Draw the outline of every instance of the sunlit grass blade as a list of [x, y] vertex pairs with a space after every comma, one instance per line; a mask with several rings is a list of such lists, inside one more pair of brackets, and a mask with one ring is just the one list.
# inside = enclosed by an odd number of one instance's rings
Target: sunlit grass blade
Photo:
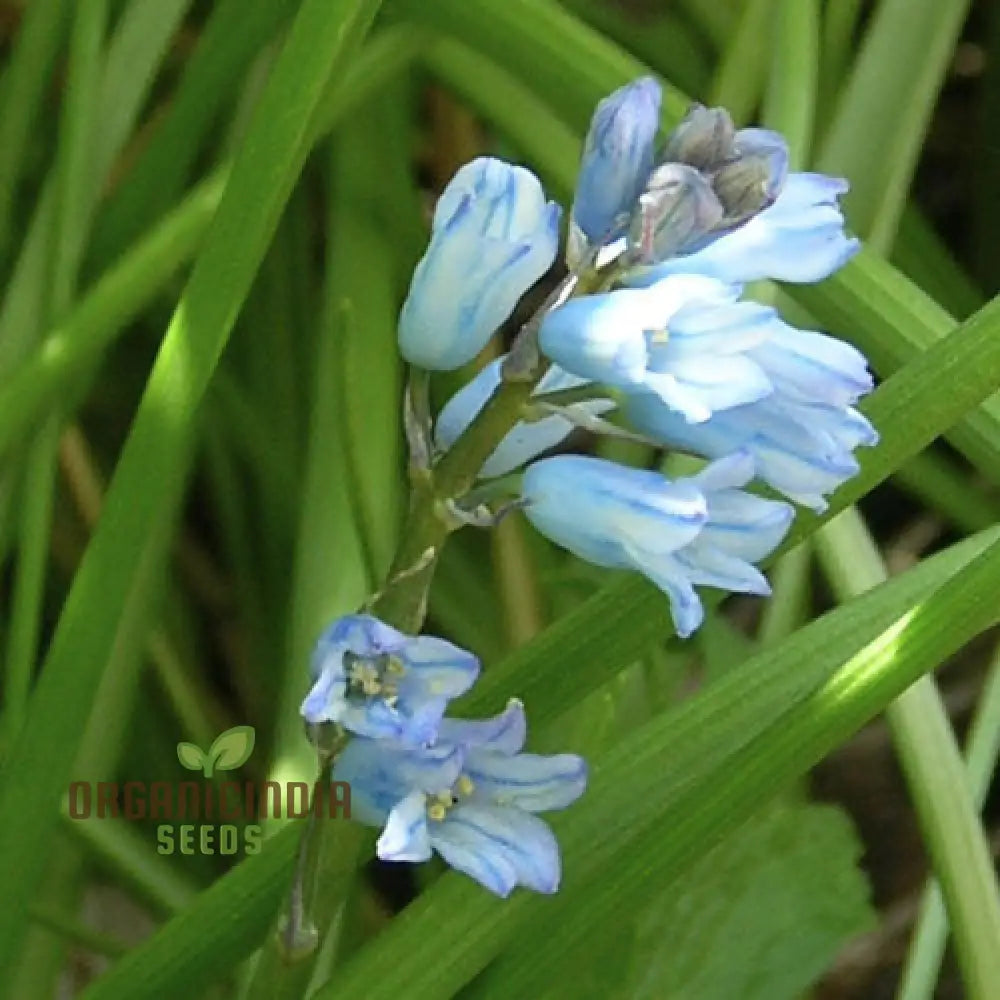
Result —
[[[920, 910], [904, 965], [897, 1000], [932, 1000], [944, 955], [948, 932], [948, 918], [940, 887], [935, 881], [927, 885], [922, 896]], [[1000, 751], [1000, 655], [995, 655], [969, 729], [966, 754], [968, 780], [972, 796], [978, 808], [983, 807], [991, 785]]]
[[[944, 891], [963, 981], [970, 997], [987, 1000], [1000, 978], [1000, 899], [994, 867], [965, 775], [964, 768], [944, 704], [933, 680], [924, 676], [887, 707], [886, 716], [919, 820], [923, 838]], [[816, 547], [837, 597], [843, 602], [885, 581], [888, 572], [861, 516], [852, 508], [843, 512], [817, 534]]]

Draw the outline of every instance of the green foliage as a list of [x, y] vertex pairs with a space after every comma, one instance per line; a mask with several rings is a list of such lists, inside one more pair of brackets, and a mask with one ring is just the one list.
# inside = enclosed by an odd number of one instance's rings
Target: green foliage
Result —
[[861, 847], [844, 815], [829, 807], [780, 805], [762, 811], [734, 832], [683, 875], [673, 887], [637, 918], [636, 940], [628, 975], [629, 994], [637, 1000], [697, 997], [707, 1000], [727, 1000], [736, 996], [750, 1000], [793, 1000], [802, 994], [827, 966], [845, 940], [873, 926], [874, 916], [867, 902], [868, 887], [856, 867]]
[[[783, 1000], [805, 995], [848, 940], [874, 926], [858, 837], [844, 811], [808, 801], [808, 769], [886, 711], [936, 876], [905, 972], [905, 1000], [931, 997], [949, 927], [968, 996], [988, 1000], [1000, 947], [995, 890], [978, 815], [997, 756], [1000, 710], [996, 666], [972, 731], [967, 789], [950, 721], [928, 675], [999, 619], [1000, 300], [985, 302], [952, 231], [942, 237], [910, 191], [970, 3], [899, 0], [692, 0], [639, 12], [600, 0], [286, 0], [195, 5], [186, 0], [35, 0], [26, 6], [0, 75], [0, 547], [4, 581], [0, 802], [0, 976], [21, 996], [50, 996], [70, 942], [112, 962], [82, 993], [93, 1000], [176, 996], [321, 998], [586, 997]], [[788, 134], [794, 165], [848, 175], [850, 219], [868, 247], [823, 284], [764, 290], [799, 320], [848, 338], [867, 354], [882, 383], [862, 406], [882, 437], [821, 517], [801, 514], [773, 569], [775, 597], [756, 632], [715, 597], [699, 643], [675, 641], [661, 593], [640, 578], [587, 572], [514, 524], [500, 542], [457, 534], [437, 563], [429, 603], [431, 629], [477, 651], [488, 668], [458, 712], [493, 713], [517, 694], [529, 709], [532, 748], [583, 752], [592, 770], [586, 797], [552, 820], [565, 856], [563, 887], [551, 900], [521, 892], [501, 902], [455, 872], [418, 871], [404, 908], [390, 917], [365, 871], [372, 840], [358, 825], [332, 820], [305, 849], [321, 880], [305, 888], [324, 946], [290, 971], [275, 942], [305, 824], [268, 819], [263, 850], [239, 859], [158, 855], [155, 822], [73, 818], [63, 800], [68, 781], [252, 780], [313, 781], [316, 761], [298, 717], [312, 642], [331, 617], [357, 609], [422, 542], [400, 533], [409, 503], [399, 417], [405, 378], [395, 347], [396, 313], [426, 236], [426, 202], [462, 161], [486, 151], [524, 161], [553, 196], [568, 204], [592, 105], [610, 90], [647, 71], [666, 82], [662, 128], [676, 124], [692, 98], [727, 103], [739, 122], [759, 120]], [[80, 901], [97, 876], [162, 922], [146, 940], [126, 945], [80, 921]], [[900, 551], [895, 529], [930, 524], [955, 531], [933, 556]], [[977, 191], [995, 191], [988, 134], [976, 165]], [[839, 605], [812, 584], [814, 551]], [[986, 285], [997, 269], [980, 244], [976, 277]], [[979, 113], [998, 103], [992, 65]], [[444, 474], [458, 482], [470, 474], [450, 452]], [[986, 204], [974, 227], [988, 234], [997, 210]]]

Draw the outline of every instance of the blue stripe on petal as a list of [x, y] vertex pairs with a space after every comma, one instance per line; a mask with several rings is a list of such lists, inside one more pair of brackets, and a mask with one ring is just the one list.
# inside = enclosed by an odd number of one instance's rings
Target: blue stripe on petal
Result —
[[501, 754], [511, 755], [520, 752], [526, 737], [526, 721], [522, 702], [511, 698], [506, 709], [498, 715], [485, 720], [443, 719], [439, 728], [439, 739], [443, 742], [453, 743], [465, 747], [473, 747]]
[[399, 347], [405, 359], [433, 370], [455, 369], [475, 357], [513, 310], [520, 298], [551, 266], [558, 248], [558, 205], [547, 203], [539, 181], [528, 170], [483, 156], [459, 170], [444, 191], [436, 209], [430, 242], [414, 273], [399, 321]]
[[509, 805], [532, 812], [564, 808], [577, 799], [585, 790], [587, 778], [587, 766], [583, 759], [573, 754], [541, 755], [522, 753], [512, 756], [470, 747], [465, 756], [464, 771], [474, 782], [476, 802], [486, 800], [498, 805]]
[[608, 461], [582, 456], [562, 455], [532, 463], [522, 479], [522, 493], [528, 504], [524, 513], [537, 529], [559, 545], [598, 565], [622, 568], [636, 568], [626, 548], [634, 546], [661, 552], [677, 549], [695, 537], [708, 516], [704, 499], [698, 490], [687, 483], [673, 483], [654, 472], [627, 468]]
[[725, 491], [709, 494], [709, 521], [697, 541], [704, 540], [729, 554], [756, 563], [769, 555], [785, 536], [794, 518], [794, 510], [789, 504], [765, 499], [741, 491]]
[[633, 566], [664, 592], [670, 603], [671, 615], [679, 638], [686, 638], [699, 628], [704, 619], [704, 608], [688, 576], [686, 568], [672, 555], [652, 557], [644, 553], [635, 552]]
[[710, 543], [698, 541], [675, 557], [687, 570], [689, 579], [694, 583], [727, 591], [769, 596], [772, 590], [765, 576], [751, 563], [715, 548]]

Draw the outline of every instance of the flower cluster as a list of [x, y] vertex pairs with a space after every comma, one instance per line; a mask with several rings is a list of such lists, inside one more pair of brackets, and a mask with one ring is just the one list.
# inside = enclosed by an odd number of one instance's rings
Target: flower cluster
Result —
[[548, 894], [558, 889], [561, 859], [553, 833], [534, 813], [564, 808], [581, 795], [587, 782], [584, 760], [571, 754], [543, 756], [522, 752], [527, 729], [522, 704], [513, 700], [500, 716], [482, 721], [445, 718], [448, 701], [469, 690], [479, 673], [477, 657], [442, 639], [426, 636], [409, 637], [369, 615], [355, 614], [336, 620], [318, 641], [313, 660], [314, 685], [301, 706], [301, 714], [311, 727], [331, 724], [353, 735], [334, 765], [333, 779], [350, 782], [353, 817], [384, 829], [377, 843], [377, 855], [385, 861], [417, 862], [429, 860], [432, 851], [500, 896], [507, 896], [518, 884]]
[[[521, 420], [498, 445], [479, 473], [486, 480], [526, 466], [522, 490], [526, 516], [548, 538], [595, 564], [640, 571], [667, 593], [679, 634], [688, 636], [703, 619], [696, 584], [765, 595], [769, 585], [755, 566], [779, 545], [794, 515], [791, 505], [754, 496], [743, 488], [755, 478], [795, 503], [822, 512], [831, 493], [859, 470], [855, 449], [876, 443], [877, 433], [854, 405], [874, 385], [864, 357], [850, 345], [822, 333], [791, 327], [774, 308], [745, 297], [744, 285], [752, 281], [815, 282], [824, 279], [856, 253], [858, 241], [846, 235], [838, 202], [847, 183], [818, 174], [788, 172], [787, 146], [779, 134], [760, 128], [736, 129], [726, 111], [696, 106], [658, 148], [660, 85], [648, 77], [624, 87], [599, 103], [588, 134], [568, 227], [564, 290], [529, 327], [547, 367]], [[438, 201], [430, 245], [414, 276], [400, 320], [400, 347], [408, 361], [429, 369], [453, 369], [473, 359], [557, 256], [559, 212], [528, 170], [483, 157], [461, 169]], [[607, 428], [610, 410], [622, 430], [711, 461], [698, 475], [672, 482], [659, 474], [580, 456], [537, 457], [563, 440], [576, 425]], [[487, 366], [445, 405], [433, 430], [436, 448], [446, 452], [475, 418], [506, 376], [503, 358]]]

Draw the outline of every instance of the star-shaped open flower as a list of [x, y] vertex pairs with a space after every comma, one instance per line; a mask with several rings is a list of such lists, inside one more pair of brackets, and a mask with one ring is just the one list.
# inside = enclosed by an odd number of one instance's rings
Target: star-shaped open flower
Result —
[[440, 741], [431, 748], [413, 748], [383, 740], [353, 739], [336, 764], [333, 778], [351, 783], [353, 814], [364, 823], [385, 826], [377, 844], [377, 855], [385, 861], [423, 862], [436, 851], [449, 865], [471, 876], [495, 894], [506, 898], [518, 884], [546, 894], [558, 890], [561, 872], [558, 844], [550, 828], [534, 813], [565, 808], [583, 793], [588, 775], [583, 759], [573, 754], [539, 755], [520, 752], [526, 731], [521, 703], [512, 701], [504, 713], [488, 721], [443, 720]]
[[410, 744], [431, 744], [438, 736], [438, 727], [449, 701], [469, 690], [479, 673], [479, 661], [474, 655], [442, 639], [430, 636], [407, 636], [370, 615], [358, 614], [339, 618], [322, 635], [313, 654], [312, 666], [315, 683], [301, 706], [301, 714], [309, 724], [335, 723], [355, 734], [375, 738], [390, 738]]

